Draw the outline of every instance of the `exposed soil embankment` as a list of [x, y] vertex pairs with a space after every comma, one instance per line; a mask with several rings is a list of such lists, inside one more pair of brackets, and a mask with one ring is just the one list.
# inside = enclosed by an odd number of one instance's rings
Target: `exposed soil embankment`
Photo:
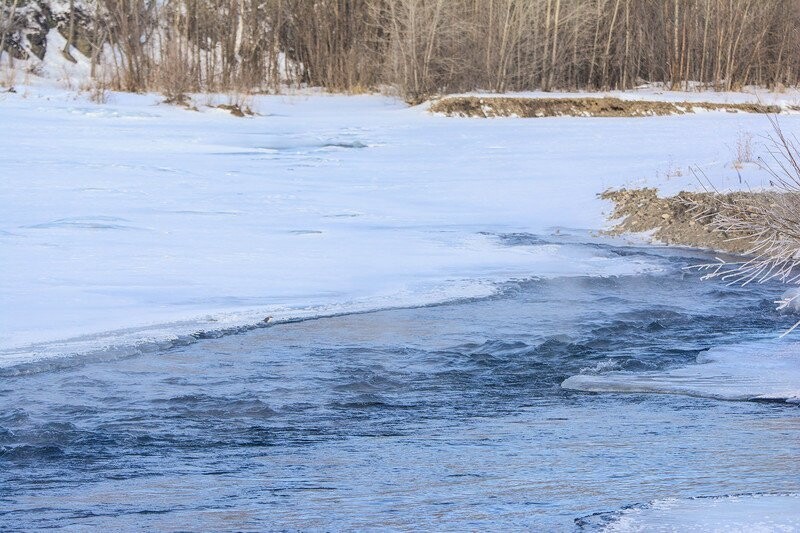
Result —
[[711, 249], [738, 254], [742, 254], [749, 250], [753, 242], [751, 235], [723, 231], [713, 225], [716, 218], [738, 202], [751, 202], [756, 197], [763, 199], [769, 193], [751, 193], [739, 192], [723, 194], [682, 192], [672, 197], [659, 197], [655, 188], [645, 188], [641, 189], [624, 189], [604, 192], [599, 197], [615, 202], [615, 207], [611, 217], [620, 221], [606, 233], [613, 235], [653, 231], [653, 238], [663, 243]]
[[611, 97], [559, 98], [537, 98], [454, 96], [441, 99], [431, 103], [430, 112], [453, 116], [490, 118], [497, 117], [521, 117], [525, 118], [566, 116], [587, 117], [638, 117], [686, 114], [702, 110], [775, 114], [782, 110], [779, 106], [754, 103], [673, 102], [632, 100], [623, 100]]

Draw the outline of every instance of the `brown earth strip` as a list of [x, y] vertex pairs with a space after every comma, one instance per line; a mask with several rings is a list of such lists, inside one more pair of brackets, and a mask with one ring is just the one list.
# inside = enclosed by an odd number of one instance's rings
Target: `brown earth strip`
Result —
[[720, 111], [777, 114], [782, 110], [779, 106], [756, 103], [669, 102], [623, 100], [611, 97], [591, 98], [533, 98], [457, 96], [443, 98], [432, 103], [429, 111], [450, 116], [492, 118], [497, 117], [520, 117], [524, 118], [568, 116], [589, 117], [638, 117], [671, 115], [693, 113], [698, 109]]
[[619, 220], [615, 226], [604, 233], [612, 235], [653, 231], [653, 238], [661, 243], [711, 249], [737, 254], [742, 254], [748, 251], [753, 243], [752, 236], [741, 233], [726, 232], [714, 227], [713, 223], [717, 216], [724, 215], [728, 206], [741, 202], [752, 203], [755, 198], [761, 201], [768, 201], [768, 195], [773, 193], [755, 193], [739, 192], [722, 194], [705, 192], [701, 193], [682, 192], [672, 197], [659, 197], [656, 189], [652, 188], [609, 190], [599, 195], [603, 199], [614, 201], [615, 206], [610, 218]]

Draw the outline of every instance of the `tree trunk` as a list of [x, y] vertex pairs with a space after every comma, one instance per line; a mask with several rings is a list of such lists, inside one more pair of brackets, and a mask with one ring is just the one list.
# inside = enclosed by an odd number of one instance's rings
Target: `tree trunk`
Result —
[[561, 0], [555, 0], [553, 31], [553, 36], [551, 50], [551, 55], [549, 75], [547, 86], [548, 88], [552, 88], [554, 80], [554, 76], [556, 65], [558, 40], [559, 17]]
[[74, 0], [70, 0], [69, 7], [69, 22], [67, 40], [64, 47], [62, 51], [62, 55], [69, 61], [73, 63], [77, 63], [77, 61], [72, 54], [70, 48], [72, 47], [72, 43], [74, 39]]

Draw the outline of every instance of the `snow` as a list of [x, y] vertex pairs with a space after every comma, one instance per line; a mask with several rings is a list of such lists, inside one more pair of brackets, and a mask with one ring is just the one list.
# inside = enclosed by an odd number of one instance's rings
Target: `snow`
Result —
[[727, 400], [776, 400], [800, 403], [800, 345], [794, 338], [780, 339], [776, 336], [740, 344], [717, 346], [697, 357], [697, 364], [660, 372], [612, 372], [597, 374], [583, 374], [570, 377], [562, 383], [562, 388], [594, 392], [655, 393], [678, 394]]
[[[69, 61], [62, 52], [66, 45], [66, 40], [57, 29], [50, 29], [46, 36], [46, 53], [43, 60], [39, 60], [28, 48], [30, 56], [28, 60], [15, 60], [12, 67], [7, 53], [0, 53], [0, 94], [4, 93], [6, 87], [12, 87], [24, 97], [40, 98], [45, 94], [54, 95], [54, 86], [62, 90], [56, 89], [55, 94], [60, 94], [62, 98], [83, 98], [82, 93], [90, 90], [94, 83], [90, 81], [91, 61], [74, 47], [70, 46], [70, 52], [75, 62]], [[98, 68], [98, 74], [103, 70]]]
[[48, 51], [45, 55], [44, 59], [39, 65], [39, 69], [43, 77], [49, 80], [56, 80], [69, 87], [81, 88], [89, 78], [91, 70], [90, 61], [75, 48], [70, 46], [70, 51], [76, 63], [70, 61], [60, 52], [66, 47], [66, 40], [57, 29], [51, 29], [47, 34], [47, 42], [46, 47]]
[[[503, 280], [540, 276], [617, 275], [654, 270], [659, 265], [608, 256], [602, 250], [557, 245], [507, 246], [492, 234], [505, 232], [568, 233], [587, 241], [604, 225], [609, 206], [595, 195], [609, 187], [658, 186], [665, 194], [699, 186], [688, 166], [698, 165], [719, 189], [764, 185], [766, 175], [753, 165], [744, 169], [744, 185], [731, 165], [739, 131], [762, 135], [771, 128], [765, 116], [721, 113], [686, 116], [621, 119], [570, 118], [481, 120], [439, 117], [381, 96], [336, 96], [320, 94], [254, 97], [252, 105], [259, 116], [241, 119], [203, 105], [204, 97], [196, 97], [201, 113], [159, 104], [158, 95], [112, 94], [108, 104], [95, 105], [73, 91], [34, 84], [14, 94], [0, 94], [1, 175], [0, 190], [0, 367], [41, 358], [168, 341], [202, 330], [217, 330], [255, 324], [269, 315], [278, 320], [398, 306], [421, 305], [491, 294]], [[800, 130], [799, 117], [787, 114], [782, 120], [789, 133]]]
[[629, 508], [620, 512], [601, 530], [610, 533], [702, 531], [707, 532], [738, 532], [745, 533], [790, 532], [800, 530], [800, 494], [755, 494], [702, 498], [657, 500], [647, 505]]

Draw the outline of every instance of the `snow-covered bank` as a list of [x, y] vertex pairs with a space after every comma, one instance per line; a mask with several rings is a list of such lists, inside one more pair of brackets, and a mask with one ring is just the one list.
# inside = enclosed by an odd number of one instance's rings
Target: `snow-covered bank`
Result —
[[619, 90], [599, 91], [572, 91], [568, 92], [558, 91], [529, 91], [513, 92], [498, 94], [486, 92], [470, 92], [448, 95], [448, 97], [466, 97], [529, 98], [614, 98], [622, 100], [638, 101], [679, 103], [683, 102], [698, 103], [706, 102], [722, 104], [737, 104], [758, 103], [766, 105], [775, 105], [787, 110], [800, 105], [800, 88], [788, 88], [780, 93], [763, 88], [754, 86], [745, 87], [742, 91], [721, 91], [705, 90], [700, 84], [691, 83], [688, 91], [682, 90], [671, 90], [659, 84], [646, 84], [636, 89], [623, 91]]
[[594, 117], [630, 118], [715, 112], [774, 114], [800, 113], [800, 91], [794, 89], [780, 93], [772, 92], [753, 86], [742, 92], [671, 91], [655, 86], [647, 85], [636, 90], [597, 92], [527, 92], [496, 94], [490, 93], [470, 93], [446, 95], [431, 101], [428, 106], [429, 111], [435, 114], [453, 117], [494, 118]]
[[[542, 234], [571, 232], [585, 239], [604, 225], [607, 205], [595, 196], [609, 187], [650, 185], [667, 192], [698, 187], [686, 167], [698, 164], [720, 188], [743, 186], [730, 164], [738, 132], [765, 133], [771, 126], [763, 116], [720, 113], [641, 119], [545, 119], [534, 121], [478, 121], [437, 117], [382, 97], [305, 96], [256, 98], [252, 105], [261, 116], [241, 120], [215, 109], [197, 113], [158, 104], [158, 96], [114, 94], [107, 105], [95, 105], [74, 94], [34, 87], [21, 93], [0, 95], [0, 172], [0, 239], [2, 243], [2, 318], [0, 364], [13, 364], [39, 357], [172, 337], [200, 330], [223, 329], [261, 320], [265, 316], [292, 317], [426, 303], [489, 294], [493, 283], [520, 277], [574, 275], [614, 276], [656, 267], [555, 244], [507, 247], [491, 234], [519, 231]], [[742, 173], [757, 188], [764, 178], [752, 167]], [[798, 116], [783, 118], [788, 133], [800, 129]]]
[[505, 118], [584, 117], [627, 118], [690, 114], [709, 111], [742, 112], [765, 114], [776, 114], [784, 112], [783, 108], [755, 103], [726, 104], [709, 102], [681, 102], [675, 103], [660, 101], [626, 100], [608, 97], [574, 98], [520, 98], [502, 97], [496, 98], [485, 96], [483, 97], [445, 97], [433, 103], [429, 108], [430, 112], [447, 116], [486, 118]]

